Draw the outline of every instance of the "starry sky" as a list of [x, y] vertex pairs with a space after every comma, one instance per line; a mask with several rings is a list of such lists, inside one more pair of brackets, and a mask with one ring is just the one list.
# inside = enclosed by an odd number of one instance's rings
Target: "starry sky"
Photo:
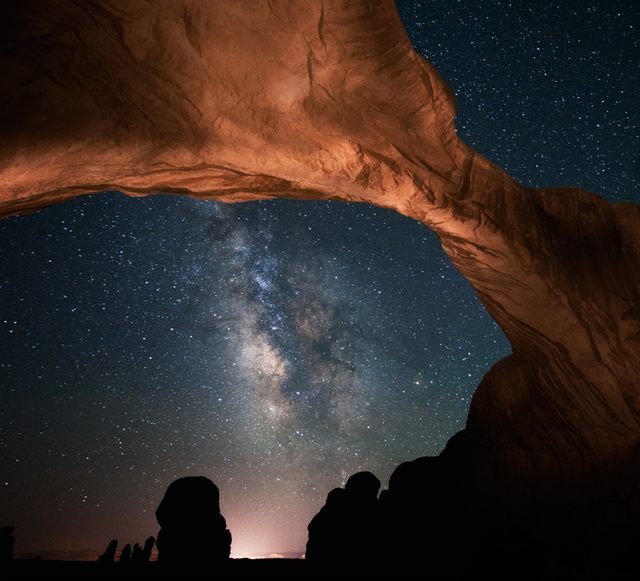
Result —
[[[0, 223], [0, 526], [15, 525], [16, 554], [42, 550], [103, 550], [114, 537], [121, 547], [158, 533], [154, 512], [170, 482], [184, 475], [205, 475], [220, 487], [222, 512], [233, 535], [232, 557], [303, 553], [308, 523], [322, 505], [328, 492], [359, 470], [372, 470], [385, 485], [399, 462], [439, 453], [452, 435], [463, 428], [474, 389], [491, 365], [511, 352], [507, 340], [482, 307], [469, 283], [448, 262], [435, 235], [420, 223], [390, 211], [358, 204], [277, 200], [229, 205], [161, 194], [137, 199], [107, 191]], [[586, 1], [403, 0], [396, 3], [414, 47], [433, 63], [457, 95], [456, 130], [463, 140], [527, 186], [579, 186], [614, 202], [640, 202], [640, 144], [637, 111], [640, 18], [635, 1]]]

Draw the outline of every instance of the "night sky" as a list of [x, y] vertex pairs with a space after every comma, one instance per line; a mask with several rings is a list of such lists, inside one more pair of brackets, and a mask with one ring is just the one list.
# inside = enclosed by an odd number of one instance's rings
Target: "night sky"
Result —
[[[102, 550], [116, 537], [120, 547], [158, 533], [154, 512], [170, 482], [184, 475], [206, 475], [220, 487], [222, 512], [233, 535], [232, 557], [304, 552], [308, 523], [324, 502], [328, 492], [359, 470], [372, 470], [385, 485], [399, 462], [439, 453], [453, 434], [464, 427], [473, 391], [491, 365], [511, 352], [506, 338], [484, 310], [469, 283], [450, 265], [435, 235], [422, 224], [393, 212], [360, 204], [276, 200], [229, 205], [167, 195], [132, 198], [109, 191], [0, 222], [0, 526], [15, 525], [15, 554], [44, 550]], [[463, 140], [527, 186], [578, 186], [611, 200], [640, 202], [640, 144], [638, 122], [640, 12], [635, 1], [531, 2], [430, 0], [397, 2], [414, 48], [433, 63], [457, 95], [456, 129]]]

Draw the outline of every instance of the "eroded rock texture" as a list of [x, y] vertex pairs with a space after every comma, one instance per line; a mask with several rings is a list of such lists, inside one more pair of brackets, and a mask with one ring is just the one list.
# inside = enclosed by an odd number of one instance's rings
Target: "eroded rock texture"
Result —
[[422, 222], [437, 233], [453, 263], [471, 281], [483, 303], [513, 344], [513, 355], [497, 363], [480, 384], [472, 403], [467, 427], [484, 470], [526, 483], [572, 482], [594, 474], [625, 474], [637, 461], [640, 403], [639, 295], [640, 209], [632, 204], [611, 205], [596, 195], [570, 188], [526, 189], [455, 136], [453, 94], [431, 65], [413, 51], [391, 0], [363, 0], [350, 2], [161, 0], [109, 0], [74, 2], [2, 2], [1, 32], [3, 81], [0, 90], [1, 215], [17, 214], [102, 189], [119, 189], [132, 195], [171, 192], [231, 202], [273, 197], [358, 201], [393, 209]]

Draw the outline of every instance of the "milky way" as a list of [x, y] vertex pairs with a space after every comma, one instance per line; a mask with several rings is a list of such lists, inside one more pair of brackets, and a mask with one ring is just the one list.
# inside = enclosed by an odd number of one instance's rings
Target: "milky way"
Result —
[[[135, 199], [107, 191], [0, 223], [0, 342], [2, 525], [15, 525], [16, 551], [90, 549], [102, 551], [112, 538], [139, 543], [158, 530], [153, 513], [169, 483], [179, 476], [201, 474], [213, 479], [221, 489], [221, 507], [233, 535], [234, 556], [304, 551], [307, 524], [329, 492], [358, 470], [372, 470], [384, 484], [399, 462], [440, 452], [451, 435], [463, 428], [473, 391], [492, 364], [510, 352], [508, 342], [480, 304], [472, 288], [448, 262], [435, 235], [423, 225], [393, 212], [357, 204], [276, 200], [229, 205], [166, 195]], [[572, 3], [539, 2], [534, 5], [482, 2], [407, 2], [397, 3], [415, 47], [436, 66], [458, 95], [458, 133], [469, 144], [528, 186], [569, 185], [595, 191], [613, 201], [638, 201], [638, 128], [630, 96], [638, 91], [637, 15], [631, 3], [590, 2], [571, 10]]]

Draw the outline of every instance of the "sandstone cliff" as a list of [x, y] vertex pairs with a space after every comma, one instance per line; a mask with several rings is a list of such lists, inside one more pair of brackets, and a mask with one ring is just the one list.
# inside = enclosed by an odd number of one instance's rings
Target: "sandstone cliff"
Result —
[[95, 191], [116, 188], [134, 196], [166, 192], [231, 202], [278, 197], [364, 202], [392, 209], [420, 221], [436, 232], [453, 263], [471, 282], [483, 303], [512, 343], [513, 355], [495, 364], [476, 391], [466, 428], [493, 471], [516, 478], [535, 477], [546, 483], [631, 465], [640, 441], [640, 209], [630, 203], [613, 206], [594, 194], [570, 188], [527, 189], [459, 140], [454, 127], [455, 106], [451, 91], [430, 64], [413, 51], [391, 0], [256, 2], [89, 0], [82, 2], [24, 2], [2, 3], [0, 117], [0, 216], [19, 214]]

